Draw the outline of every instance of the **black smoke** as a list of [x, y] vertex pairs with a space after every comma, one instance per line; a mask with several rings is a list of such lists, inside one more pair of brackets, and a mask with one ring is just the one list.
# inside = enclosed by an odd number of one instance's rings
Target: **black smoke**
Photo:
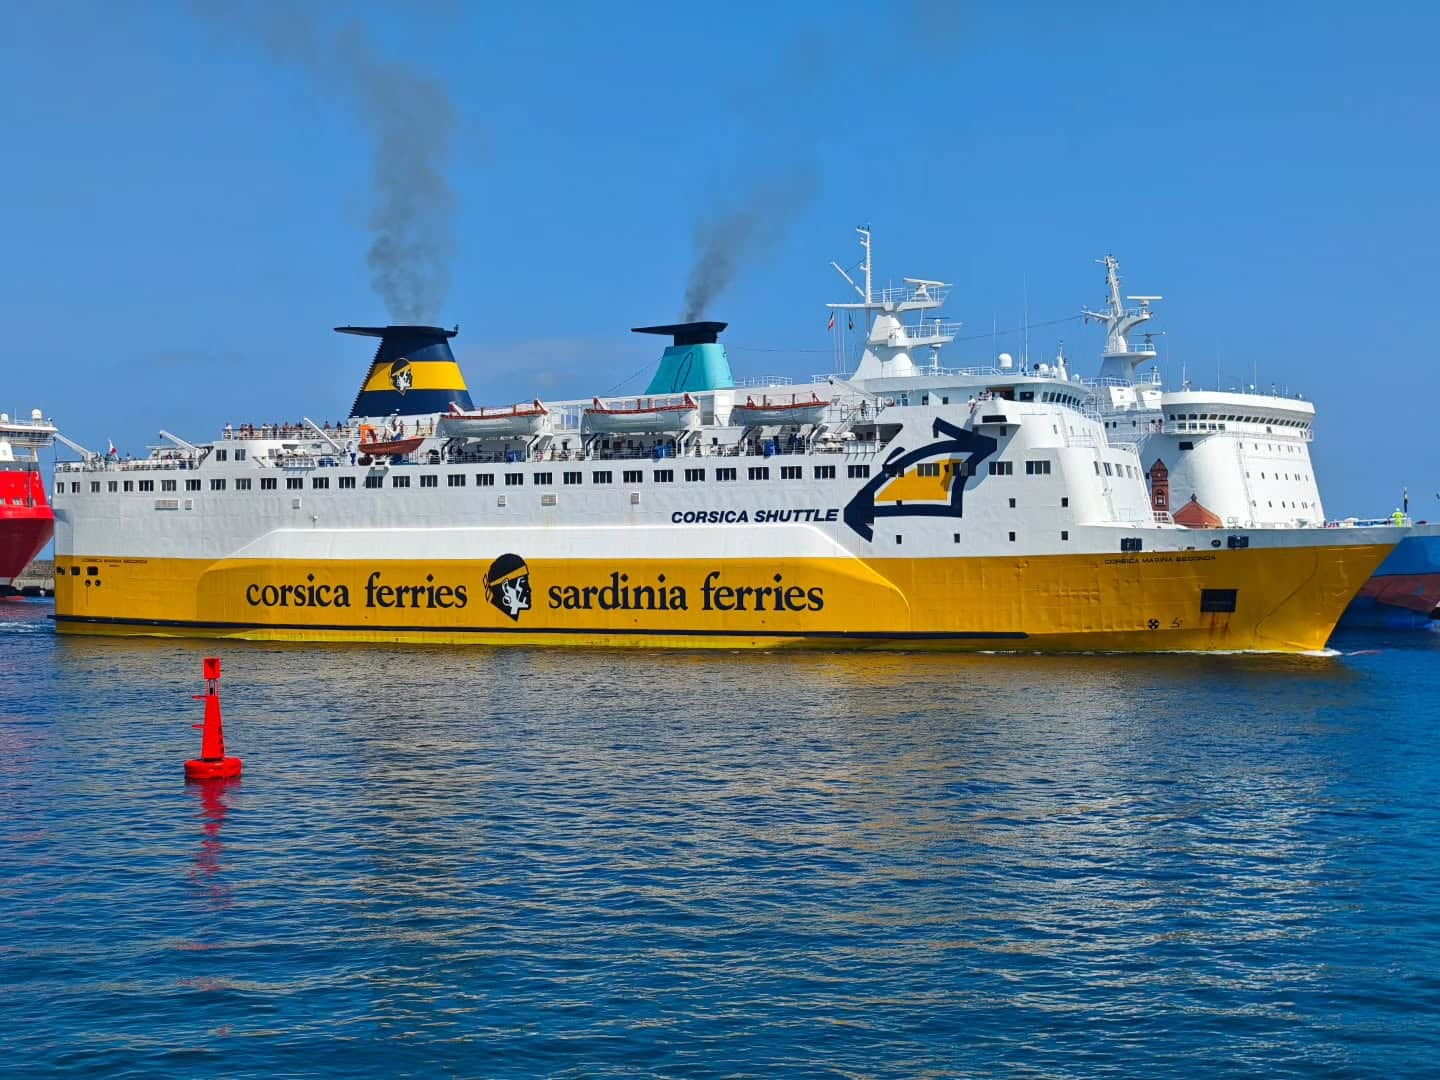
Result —
[[193, 11], [216, 25], [254, 40], [278, 62], [303, 68], [323, 87], [355, 109], [373, 141], [372, 200], [368, 221], [372, 239], [367, 256], [372, 285], [395, 323], [435, 322], [448, 292], [455, 250], [454, 226], [457, 200], [448, 176], [455, 114], [447, 89], [441, 83], [406, 63], [380, 58], [363, 26], [355, 23], [335, 32], [320, 25], [306, 12], [279, 2], [226, 3], [222, 0], [192, 0]]

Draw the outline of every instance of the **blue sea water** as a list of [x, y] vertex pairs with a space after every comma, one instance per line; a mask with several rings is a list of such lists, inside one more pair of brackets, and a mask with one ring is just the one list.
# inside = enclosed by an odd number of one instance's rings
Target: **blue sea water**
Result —
[[[1440, 1062], [1440, 778], [1436, 740], [1440, 634], [1342, 637], [1339, 657], [1085, 657], [676, 653], [308, 647], [55, 637], [44, 603], [0, 605], [0, 1069], [27, 1076], [542, 1075], [575, 1076], [1435, 1076]], [[181, 762], [197, 753], [201, 656], [222, 655], [229, 749], [247, 762], [240, 783], [186, 786]]]

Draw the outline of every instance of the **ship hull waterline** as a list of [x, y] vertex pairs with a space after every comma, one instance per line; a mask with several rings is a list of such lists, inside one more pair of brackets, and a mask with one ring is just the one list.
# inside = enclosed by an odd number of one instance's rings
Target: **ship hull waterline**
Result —
[[1384, 544], [1326, 545], [1203, 552], [901, 558], [518, 559], [525, 587], [517, 597], [515, 571], [508, 582], [491, 583], [499, 559], [398, 560], [202, 559], [64, 556], [57, 564], [56, 623], [61, 633], [288, 641], [540, 646], [755, 649], [891, 649], [1066, 652], [1247, 651], [1297, 653], [1321, 651], [1348, 601], [1392, 549]]

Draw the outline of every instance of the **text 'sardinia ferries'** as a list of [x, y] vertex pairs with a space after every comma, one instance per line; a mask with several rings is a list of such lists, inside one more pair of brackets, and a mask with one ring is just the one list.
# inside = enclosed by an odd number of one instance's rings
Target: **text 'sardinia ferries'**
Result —
[[346, 425], [229, 426], [222, 438], [196, 444], [174, 437], [143, 461], [86, 460], [57, 466], [57, 623], [63, 631], [290, 639], [694, 647], [893, 647], [976, 650], [1314, 650], [1322, 647], [1345, 604], [1394, 545], [1394, 530], [1240, 529], [1203, 536], [1155, 517], [1134, 447], [1110, 443], [1063, 370], [922, 371], [911, 355], [952, 341], [952, 326], [925, 316], [942, 305], [945, 286], [920, 279], [877, 293], [871, 286], [868, 231], [861, 231], [867, 257], [857, 301], [837, 305], [868, 331], [864, 357], [853, 378], [823, 377], [812, 386], [735, 385], [717, 321], [643, 328], [672, 338], [641, 397], [475, 407], [448, 344], [453, 332], [430, 327], [343, 328], [380, 342]]

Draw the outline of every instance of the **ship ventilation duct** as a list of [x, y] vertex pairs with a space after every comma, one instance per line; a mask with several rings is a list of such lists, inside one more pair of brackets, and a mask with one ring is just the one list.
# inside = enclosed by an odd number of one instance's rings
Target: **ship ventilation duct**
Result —
[[350, 411], [350, 417], [363, 418], [427, 415], [447, 411], [452, 401], [465, 411], [473, 408], [463, 375], [448, 343], [459, 331], [430, 326], [395, 325], [384, 327], [335, 327], [337, 332], [380, 339], [374, 358]]
[[703, 321], [633, 328], [633, 332], [671, 336], [674, 342], [664, 350], [659, 366], [646, 391], [646, 395], [656, 395], [701, 392], [731, 388], [735, 386], [725, 348], [718, 340], [718, 335], [729, 325], [723, 322]]

